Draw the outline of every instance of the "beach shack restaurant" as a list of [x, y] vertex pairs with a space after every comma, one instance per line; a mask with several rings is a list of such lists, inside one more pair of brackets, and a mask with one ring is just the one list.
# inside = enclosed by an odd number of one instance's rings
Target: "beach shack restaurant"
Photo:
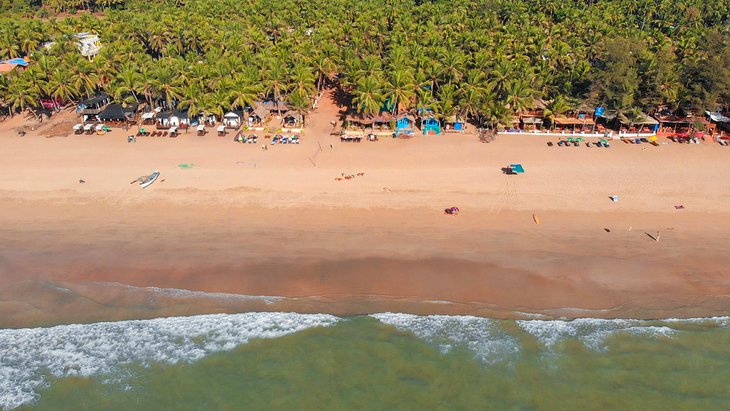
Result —
[[98, 114], [102, 112], [111, 101], [111, 97], [105, 93], [101, 93], [101, 94], [83, 101], [77, 105], [77, 112], [79, 112], [82, 117], [82, 122], [96, 121]]

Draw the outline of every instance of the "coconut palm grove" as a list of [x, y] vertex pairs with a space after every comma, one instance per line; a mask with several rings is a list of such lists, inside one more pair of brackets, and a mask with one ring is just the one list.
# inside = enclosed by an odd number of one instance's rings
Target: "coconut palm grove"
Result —
[[[460, 115], [481, 126], [507, 125], [514, 114], [532, 106], [537, 99], [546, 102], [547, 116], [587, 105], [628, 112], [662, 107], [696, 113], [730, 107], [730, 2], [723, 0], [434, 0], [184, 0], [151, 1], [133, 0], [2, 0], [0, 23], [0, 60], [28, 58], [27, 68], [0, 74], [0, 108], [7, 116], [35, 110], [43, 98], [71, 104], [105, 91], [118, 102], [140, 102], [199, 113], [218, 114], [264, 99], [283, 101], [304, 115], [311, 109], [313, 100], [325, 87], [334, 87], [353, 113], [371, 115], [383, 111], [399, 113], [426, 109], [441, 117]], [[74, 36], [81, 32], [97, 34], [103, 46], [93, 59], [79, 54]]]

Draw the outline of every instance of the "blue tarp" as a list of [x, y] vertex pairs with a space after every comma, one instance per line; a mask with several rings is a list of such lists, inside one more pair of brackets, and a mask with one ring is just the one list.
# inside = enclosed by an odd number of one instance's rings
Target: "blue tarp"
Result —
[[4, 63], [11, 64], [19, 65], [25, 67], [27, 67], [29, 63], [24, 59], [22, 58], [14, 58], [8, 60], [0, 61], [0, 64]]
[[510, 169], [515, 173], [524, 173], [524, 169], [522, 165], [520, 164], [510, 164]]

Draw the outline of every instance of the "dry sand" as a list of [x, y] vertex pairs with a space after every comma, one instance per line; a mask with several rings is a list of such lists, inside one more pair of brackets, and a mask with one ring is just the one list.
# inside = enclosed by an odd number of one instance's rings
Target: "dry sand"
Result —
[[[420, 313], [456, 313], [503, 317], [531, 315], [653, 318], [722, 315], [730, 309], [730, 149], [715, 144], [638, 146], [615, 142], [610, 149], [591, 147], [547, 147], [545, 136], [508, 136], [484, 145], [473, 135], [448, 135], [344, 144], [329, 133], [338, 108], [325, 98], [311, 117], [301, 145], [269, 146], [233, 143], [232, 136], [183, 134], [178, 138], [140, 138], [130, 145], [122, 129], [103, 136], [52, 137], [54, 122], [20, 137], [13, 131], [23, 120], [17, 117], [0, 124], [0, 267], [0, 327], [242, 310], [287, 310], [352, 314], [390, 310]], [[146, 190], [129, 182], [157, 168], [161, 178]], [[517, 161], [525, 166], [525, 175], [506, 176], [499, 169]], [[458, 217], [444, 216], [443, 209], [454, 205], [462, 209]], [[613, 193], [620, 196], [619, 203], [608, 200]], [[279, 297], [249, 298], [241, 295]]]

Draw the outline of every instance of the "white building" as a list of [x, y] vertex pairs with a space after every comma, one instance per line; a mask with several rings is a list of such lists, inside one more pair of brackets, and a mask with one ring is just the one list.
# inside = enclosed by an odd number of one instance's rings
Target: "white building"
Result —
[[[74, 34], [74, 36], [78, 48], [82, 55], [83, 56], [89, 58], [90, 60], [97, 55], [102, 47], [100, 40], [98, 36], [94, 34], [86, 32]], [[43, 45], [48, 49], [50, 49], [54, 46], [55, 42], [48, 42]]]

